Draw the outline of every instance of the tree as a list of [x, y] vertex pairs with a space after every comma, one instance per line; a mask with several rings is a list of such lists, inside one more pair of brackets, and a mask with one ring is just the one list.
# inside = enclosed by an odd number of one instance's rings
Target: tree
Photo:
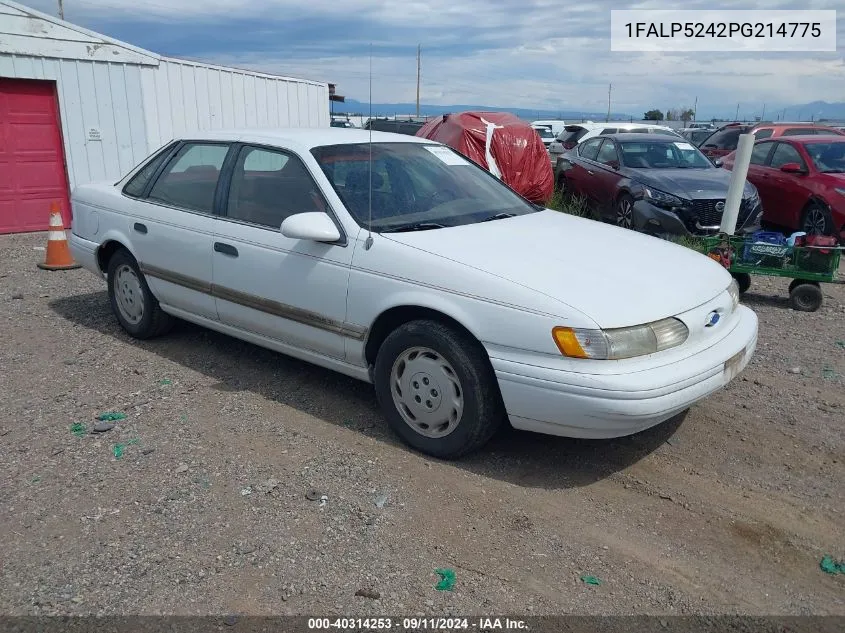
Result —
[[693, 119], [696, 113], [690, 108], [685, 108], [687, 109], [682, 110], [680, 114], [680, 118], [685, 124], [689, 121]]
[[667, 109], [666, 114], [666, 120], [669, 121], [673, 121], [677, 120], [678, 116], [677, 110], [673, 109]]
[[643, 120], [656, 121], [660, 121], [664, 119], [664, 115], [661, 111], [656, 109], [652, 109], [644, 113]]

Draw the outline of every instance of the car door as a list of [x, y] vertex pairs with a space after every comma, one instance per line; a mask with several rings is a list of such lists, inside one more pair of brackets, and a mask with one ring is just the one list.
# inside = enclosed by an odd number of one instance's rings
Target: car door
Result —
[[603, 138], [593, 138], [585, 141], [578, 146], [571, 156], [571, 168], [565, 171], [566, 183], [572, 193], [585, 197], [592, 203], [594, 198], [590, 188], [594, 185], [592, 178], [595, 173], [595, 160]]
[[[216, 304], [211, 294], [212, 274], [212, 238], [217, 221], [213, 210], [221, 172], [230, 144], [221, 142], [185, 141], [175, 148], [146, 185], [141, 189], [133, 178], [123, 190], [131, 201], [127, 219], [134, 255], [154, 295], [164, 305], [209, 319], [217, 319]], [[136, 176], [144, 176], [143, 169]]]
[[619, 188], [619, 182], [623, 179], [620, 170], [620, 161], [616, 143], [610, 139], [605, 139], [600, 147], [595, 161], [596, 165], [593, 176], [594, 183], [593, 189], [597, 207], [602, 215], [607, 217], [612, 213], [614, 201]]
[[346, 313], [346, 296], [352, 252], [344, 239], [333, 244], [285, 237], [280, 230], [282, 222], [291, 215], [309, 212], [333, 212], [302, 158], [294, 152], [276, 148], [245, 144], [237, 146], [227, 164], [230, 177], [223, 197], [224, 203], [218, 229], [213, 236], [212, 271], [217, 310], [221, 322], [239, 329], [273, 339], [297, 348], [340, 359], [345, 356], [344, 320]]
[[777, 201], [776, 197], [773, 196], [771, 186], [771, 179], [769, 173], [768, 160], [775, 145], [774, 141], [757, 142], [753, 147], [749, 166], [746, 179], [754, 185], [758, 190], [764, 210]]
[[[776, 142], [770, 158], [770, 167], [767, 172], [770, 203], [769, 207], [764, 206], [766, 219], [771, 222], [787, 228], [798, 230], [803, 209], [809, 197], [809, 192], [805, 184], [807, 176], [807, 165], [797, 148], [788, 142]], [[789, 163], [797, 163], [802, 169], [804, 173], [789, 173], [781, 171], [781, 167]]]

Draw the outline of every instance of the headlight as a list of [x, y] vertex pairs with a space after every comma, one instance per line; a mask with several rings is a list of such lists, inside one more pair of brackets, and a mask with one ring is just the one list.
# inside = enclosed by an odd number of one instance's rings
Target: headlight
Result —
[[555, 327], [552, 331], [553, 338], [561, 353], [568, 357], [603, 360], [614, 360], [646, 355], [681, 345], [688, 337], [688, 329], [683, 322], [674, 318], [668, 318], [655, 322], [638, 326], [603, 330], [562, 327]]
[[759, 195], [758, 191], [756, 187], [752, 187], [748, 192], [746, 196], [745, 195], [745, 200], [750, 203], [755, 203], [759, 199]]
[[739, 286], [736, 280], [732, 279], [727, 289], [732, 301], [732, 312], [736, 310], [740, 302], [740, 295]]
[[645, 187], [644, 190], [645, 198], [652, 202], [657, 206], [666, 207], [680, 207], [685, 205], [682, 199], [678, 197], [656, 189]]

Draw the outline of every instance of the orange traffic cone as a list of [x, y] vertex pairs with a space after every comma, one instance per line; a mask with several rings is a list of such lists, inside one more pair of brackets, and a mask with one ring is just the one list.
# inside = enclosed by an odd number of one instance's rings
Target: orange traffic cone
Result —
[[47, 270], [68, 270], [82, 267], [74, 261], [71, 255], [67, 241], [60, 209], [59, 205], [56, 201], [51, 204], [51, 212], [45, 262], [36, 264], [39, 268]]

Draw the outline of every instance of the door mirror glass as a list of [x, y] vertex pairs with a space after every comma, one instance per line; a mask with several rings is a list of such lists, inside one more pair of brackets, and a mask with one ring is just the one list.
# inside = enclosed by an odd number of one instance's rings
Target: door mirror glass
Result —
[[282, 234], [289, 238], [315, 241], [320, 242], [335, 242], [341, 238], [341, 234], [328, 214], [321, 212], [306, 212], [288, 216], [282, 223], [280, 229]]
[[722, 159], [718, 158], [717, 158], [712, 161], [715, 167], [721, 167], [723, 166], [723, 162]]
[[803, 173], [804, 171], [801, 165], [797, 163], [792, 162], [788, 163], [782, 165], [780, 169], [784, 172], [789, 173]]

